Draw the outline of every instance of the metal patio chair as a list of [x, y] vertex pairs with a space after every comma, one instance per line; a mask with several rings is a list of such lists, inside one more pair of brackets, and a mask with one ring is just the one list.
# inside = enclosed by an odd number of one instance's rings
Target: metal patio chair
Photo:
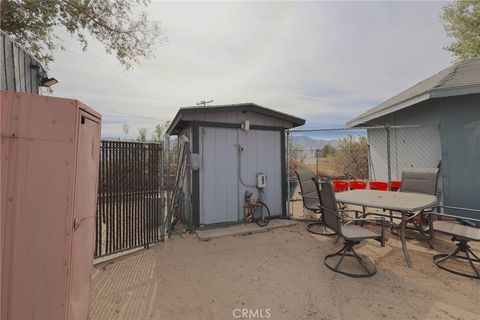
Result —
[[[359, 278], [370, 277], [377, 273], [376, 266], [370, 262], [366, 263], [368, 260], [359, 256], [354, 249], [354, 246], [358, 244], [363, 240], [373, 239], [379, 241], [383, 248], [385, 245], [385, 236], [384, 229], [386, 220], [383, 218], [362, 218], [350, 219], [344, 218], [345, 213], [353, 210], [340, 210], [336, 200], [334, 191], [330, 182], [326, 181], [321, 181], [316, 184], [317, 192], [321, 203], [320, 207], [322, 208], [325, 223], [328, 227], [336, 232], [340, 237], [344, 239], [344, 246], [337, 252], [325, 256], [324, 263], [330, 270], [350, 277]], [[345, 257], [351, 257], [355, 259], [365, 272], [362, 273], [356, 273], [339, 270]], [[365, 222], [372, 221], [380, 222], [381, 229], [381, 233], [379, 234], [361, 226], [354, 224], [359, 221]], [[334, 262], [332, 258], [340, 255], [339, 261]]]
[[[442, 269], [455, 274], [466, 277], [480, 279], [480, 259], [472, 250], [467, 242], [474, 241], [480, 242], [480, 228], [475, 226], [474, 224], [468, 224], [468, 220], [463, 220], [463, 219], [457, 222], [451, 221], [437, 221], [433, 222], [433, 230], [436, 232], [440, 232], [452, 236], [452, 241], [457, 242], [457, 247], [452, 253], [443, 253], [433, 256], [433, 261], [436, 266]], [[445, 263], [451, 259], [467, 261], [473, 271], [473, 274], [469, 274], [453, 268]]]
[[[319, 235], [329, 236], [336, 235], [333, 231], [328, 229], [325, 223], [321, 208], [320, 207], [320, 202], [316, 188], [314, 180], [315, 176], [312, 170], [305, 169], [295, 171], [296, 175], [298, 179], [301, 191], [299, 193], [302, 197], [303, 204], [304, 208], [320, 215], [319, 219], [315, 222], [307, 224], [307, 230], [312, 233]], [[321, 232], [313, 230], [318, 226], [322, 227], [321, 228]]]
[[[402, 172], [402, 177], [401, 186], [399, 192], [421, 193], [422, 194], [434, 195], [440, 198], [440, 194], [437, 190], [438, 186], [438, 180], [440, 169], [440, 165], [436, 168], [410, 168]], [[434, 208], [430, 208], [411, 215], [419, 215], [420, 219], [420, 222], [416, 222], [410, 218], [410, 222], [413, 224], [413, 228], [408, 228], [410, 229], [418, 231], [421, 239], [426, 241], [432, 249], [433, 247], [429, 240], [432, 236], [432, 220], [429, 215], [429, 225], [428, 236], [422, 225], [423, 216], [433, 213]], [[398, 231], [392, 228], [392, 233], [398, 235]], [[416, 237], [408, 236], [408, 238], [414, 238]]]

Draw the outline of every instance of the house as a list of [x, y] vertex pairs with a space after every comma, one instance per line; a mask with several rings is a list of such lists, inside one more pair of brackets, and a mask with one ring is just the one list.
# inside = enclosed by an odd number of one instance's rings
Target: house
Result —
[[[189, 141], [191, 148], [190, 164], [191, 208], [192, 225], [196, 227], [211, 224], [242, 221], [243, 217], [244, 197], [246, 190], [252, 192], [254, 198], [261, 197], [269, 208], [272, 216], [286, 216], [286, 176], [285, 130], [305, 124], [305, 120], [251, 103], [239, 104], [180, 108], [167, 131], [168, 135], [176, 135]], [[257, 180], [259, 176], [266, 180], [266, 187], [258, 188]]]
[[[353, 119], [346, 124], [351, 127], [391, 126], [390, 137], [391, 169], [392, 179], [400, 179], [401, 171], [406, 167], [433, 167], [441, 160], [441, 178], [442, 200], [444, 205], [480, 209], [480, 59], [472, 59], [457, 63], [422, 81]], [[371, 168], [377, 180], [387, 180], [385, 165], [387, 161], [385, 130], [373, 128], [367, 130], [369, 139]]]
[[0, 90], [4, 90], [27, 93], [39, 94], [39, 87], [48, 87], [58, 82], [53, 78], [48, 78], [46, 71], [40, 62], [36, 58], [8, 36], [8, 35], [0, 29], [0, 59], [1, 63], [0, 78]]

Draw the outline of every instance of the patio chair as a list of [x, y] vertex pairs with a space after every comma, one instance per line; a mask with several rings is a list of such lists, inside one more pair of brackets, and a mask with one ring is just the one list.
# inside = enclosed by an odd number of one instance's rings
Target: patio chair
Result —
[[[316, 178], [312, 170], [304, 169], [295, 171], [298, 179], [301, 191], [299, 193], [302, 197], [303, 204], [304, 208], [320, 215], [319, 219], [315, 222], [311, 223], [307, 225], [307, 230], [312, 233], [319, 235], [331, 236], [336, 234], [327, 228], [324, 221], [324, 217], [321, 209], [319, 206], [320, 202], [316, 188], [315, 183], [312, 179]], [[313, 229], [319, 225], [322, 229], [320, 232]]]
[[438, 179], [440, 168], [439, 167], [435, 168], [410, 168], [402, 172], [401, 186], [399, 192], [408, 192], [435, 195], [437, 194], [437, 189]]
[[[385, 235], [384, 231], [385, 225], [385, 218], [368, 218], [348, 219], [343, 216], [350, 210], [340, 210], [336, 200], [333, 188], [330, 182], [326, 181], [316, 183], [317, 192], [320, 200], [324, 218], [326, 225], [337, 233], [340, 237], [344, 239], [344, 246], [337, 252], [325, 256], [324, 263], [330, 270], [350, 277], [359, 278], [370, 277], [376, 274], [377, 268], [372, 262], [367, 263], [368, 260], [359, 256], [354, 249], [354, 246], [358, 244], [363, 240], [373, 239], [379, 241], [383, 248], [385, 245]], [[365, 272], [360, 273], [356, 273], [339, 270], [345, 257], [351, 257], [355, 259]], [[353, 224], [358, 221], [375, 221], [380, 222], [381, 228], [381, 233], [379, 234], [361, 226]], [[340, 257], [338, 261], [334, 262], [336, 256]]]
[[[436, 168], [410, 168], [402, 172], [401, 186], [399, 192], [421, 193], [422, 194], [434, 195], [440, 198], [440, 193], [437, 192], [438, 179], [440, 170], [440, 165]], [[432, 236], [431, 231], [432, 230], [431, 225], [432, 220], [429, 216], [429, 230], [430, 235], [427, 234], [422, 225], [423, 216], [433, 213], [434, 208], [430, 208], [417, 213], [420, 218], [419, 222], [410, 219], [414, 228], [408, 228], [418, 231], [420, 236], [421, 240], [426, 240], [430, 247], [433, 248], [433, 247], [429, 240]], [[396, 230], [392, 230], [395, 235], [399, 235]], [[416, 238], [411, 236], [410, 236], [407, 238]]]
[[[470, 225], [464, 221], [459, 221], [455, 222], [451, 221], [433, 221], [433, 230], [436, 232], [440, 232], [452, 236], [452, 241], [458, 242], [456, 243], [457, 248], [451, 253], [443, 253], [433, 256], [433, 261], [436, 266], [442, 269], [455, 274], [466, 277], [480, 279], [480, 259], [472, 250], [468, 243], [470, 241], [480, 241], [480, 228], [476, 227], [472, 224]], [[447, 265], [447, 263], [450, 259], [454, 259], [462, 261], [467, 261], [473, 271], [473, 274], [466, 273]]]

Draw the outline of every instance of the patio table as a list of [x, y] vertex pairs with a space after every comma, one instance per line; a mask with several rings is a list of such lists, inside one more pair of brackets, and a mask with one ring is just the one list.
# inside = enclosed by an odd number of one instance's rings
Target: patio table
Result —
[[403, 192], [382, 191], [374, 190], [353, 190], [335, 194], [336, 195], [337, 202], [361, 206], [402, 212], [400, 231], [400, 239], [402, 244], [402, 248], [408, 268], [412, 268], [412, 263], [407, 248], [405, 236], [405, 224], [408, 219], [412, 219], [415, 215], [409, 215], [427, 208], [431, 208], [437, 204], [437, 197], [432, 195]]

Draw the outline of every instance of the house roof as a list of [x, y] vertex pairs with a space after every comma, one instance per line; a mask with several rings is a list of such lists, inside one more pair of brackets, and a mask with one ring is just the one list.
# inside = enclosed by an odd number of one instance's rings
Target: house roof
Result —
[[363, 125], [372, 120], [429, 99], [436, 98], [470, 94], [480, 93], [480, 58], [476, 58], [459, 62], [418, 83], [375, 107], [358, 116], [347, 123], [348, 128]]
[[238, 104], [220, 105], [184, 107], [180, 108], [171, 124], [167, 130], [167, 134], [177, 134], [189, 123], [185, 121], [182, 121], [182, 117], [186, 115], [211, 113], [240, 111], [241, 112], [253, 112], [273, 118], [289, 122], [295, 127], [305, 124], [305, 120], [294, 116], [271, 109], [252, 103], [240, 103]]

